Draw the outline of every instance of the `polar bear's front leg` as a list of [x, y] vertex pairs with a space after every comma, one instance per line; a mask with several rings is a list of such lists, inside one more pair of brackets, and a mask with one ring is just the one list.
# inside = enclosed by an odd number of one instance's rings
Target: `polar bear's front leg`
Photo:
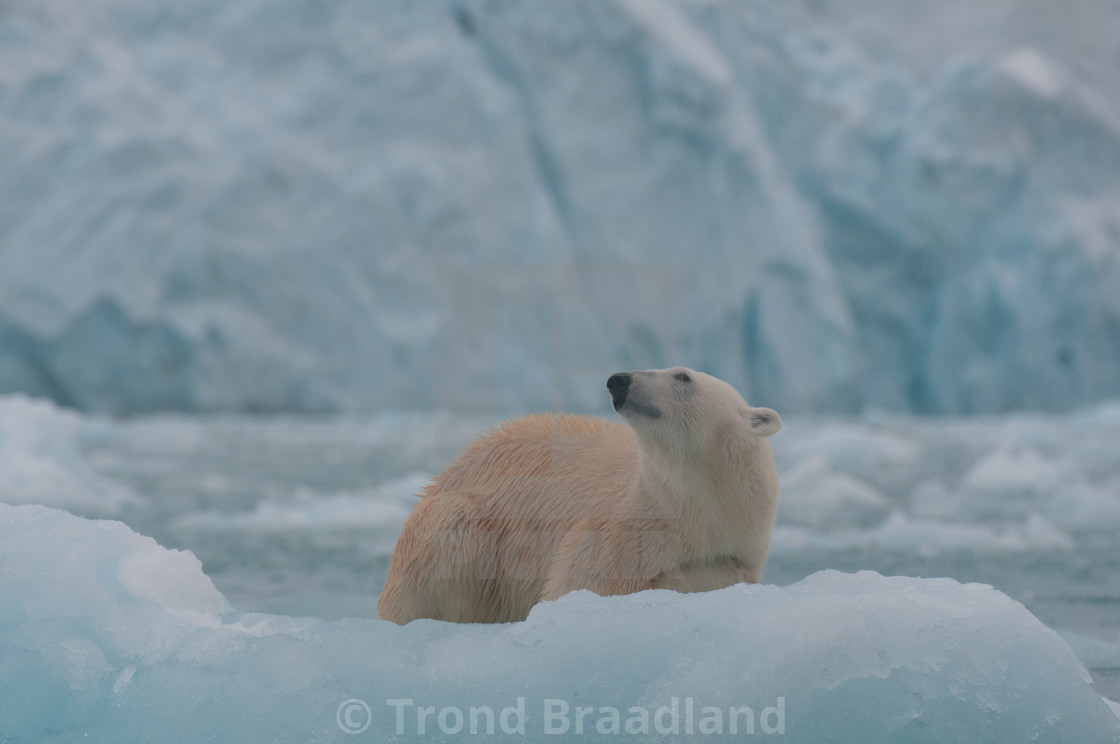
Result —
[[752, 575], [743, 562], [733, 557], [720, 557], [710, 562], [687, 564], [663, 573], [654, 579], [649, 588], [669, 589], [684, 593], [710, 591], [723, 588], [738, 583], [757, 583], [759, 577]]
[[550, 561], [541, 599], [555, 599], [571, 591], [586, 589], [604, 596], [631, 593], [651, 588], [653, 582], [679, 561], [679, 538], [659, 525], [633, 524], [634, 520], [587, 520], [580, 523], [559, 541]]

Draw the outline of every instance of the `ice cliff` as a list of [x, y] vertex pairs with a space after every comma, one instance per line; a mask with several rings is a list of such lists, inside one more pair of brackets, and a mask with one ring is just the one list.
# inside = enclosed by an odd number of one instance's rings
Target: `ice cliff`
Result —
[[0, 392], [24, 391], [90, 410], [309, 410], [433, 406], [480, 410], [601, 407], [603, 376], [616, 369], [684, 363], [728, 378], [752, 400], [787, 411], [894, 410], [957, 413], [1062, 407], [1120, 393], [1120, 17], [1109, 0], [942, 2], [918, 12], [881, 0], [772, 3], [759, 0], [451, 0], [229, 1], [47, 0], [3, 6], [0, 23]]

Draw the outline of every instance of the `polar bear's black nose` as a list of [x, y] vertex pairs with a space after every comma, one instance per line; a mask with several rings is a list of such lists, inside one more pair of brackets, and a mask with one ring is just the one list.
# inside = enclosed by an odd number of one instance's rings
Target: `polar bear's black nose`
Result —
[[610, 393], [613, 407], [617, 410], [622, 406], [626, 399], [633, 376], [629, 373], [615, 373], [610, 376], [607, 381], [607, 388]]
[[607, 381], [607, 387], [610, 392], [621, 391], [627, 389], [631, 383], [632, 378], [632, 374], [628, 373], [615, 373], [610, 376]]

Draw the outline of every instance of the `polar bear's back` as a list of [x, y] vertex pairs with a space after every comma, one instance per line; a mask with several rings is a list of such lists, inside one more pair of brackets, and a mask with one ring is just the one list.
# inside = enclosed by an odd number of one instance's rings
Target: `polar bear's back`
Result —
[[474, 441], [448, 469], [432, 481], [406, 523], [390, 563], [388, 581], [378, 605], [381, 616], [399, 623], [423, 616], [471, 623], [520, 620], [540, 598], [557, 543], [581, 520], [608, 521], [617, 505], [634, 488], [638, 446], [629, 427], [581, 415], [539, 414], [506, 422]]
[[430, 499], [449, 494], [468, 495], [477, 507], [476, 515], [497, 519], [539, 519], [562, 522], [602, 514], [633, 486], [637, 455], [637, 447], [631, 427], [584, 415], [542, 413], [511, 420], [493, 428], [470, 445], [454, 463], [425, 488], [423, 498]]

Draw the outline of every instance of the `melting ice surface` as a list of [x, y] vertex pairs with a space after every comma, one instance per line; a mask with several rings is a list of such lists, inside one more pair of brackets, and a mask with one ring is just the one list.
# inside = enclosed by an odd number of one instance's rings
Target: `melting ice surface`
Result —
[[[395, 538], [419, 487], [490, 421], [442, 415], [381, 415], [368, 419], [151, 418], [124, 422], [87, 417], [27, 398], [0, 398], [0, 502], [35, 502], [126, 522], [91, 521], [40, 506], [0, 507], [0, 734], [17, 742], [106, 740], [361, 741], [342, 733], [337, 717], [361, 724], [362, 707], [337, 712], [342, 701], [357, 697], [371, 707], [370, 742], [395, 738], [395, 698], [437, 708], [420, 737], [414, 708], [407, 708], [402, 740], [446, 738], [436, 716], [445, 708], [513, 707], [524, 696], [527, 738], [544, 733], [546, 700], [569, 704], [570, 739], [594, 740], [599, 711], [575, 734], [575, 706], [618, 707], [625, 727], [629, 706], [648, 709], [652, 740], [656, 713], [677, 697], [682, 727], [689, 696], [696, 728], [706, 708], [752, 707], [757, 734], [776, 724], [780, 697], [787, 741], [896, 741], [1114, 741], [1119, 723], [1102, 698], [1120, 698], [1120, 461], [1120, 408], [1111, 403], [1074, 414], [966, 420], [791, 420], [773, 442], [783, 481], [783, 504], [763, 585], [688, 596], [657, 592], [607, 600], [580, 593], [537, 608], [524, 624], [472, 628], [424, 621], [400, 628], [371, 618]], [[882, 573], [955, 579], [891, 578]]]

